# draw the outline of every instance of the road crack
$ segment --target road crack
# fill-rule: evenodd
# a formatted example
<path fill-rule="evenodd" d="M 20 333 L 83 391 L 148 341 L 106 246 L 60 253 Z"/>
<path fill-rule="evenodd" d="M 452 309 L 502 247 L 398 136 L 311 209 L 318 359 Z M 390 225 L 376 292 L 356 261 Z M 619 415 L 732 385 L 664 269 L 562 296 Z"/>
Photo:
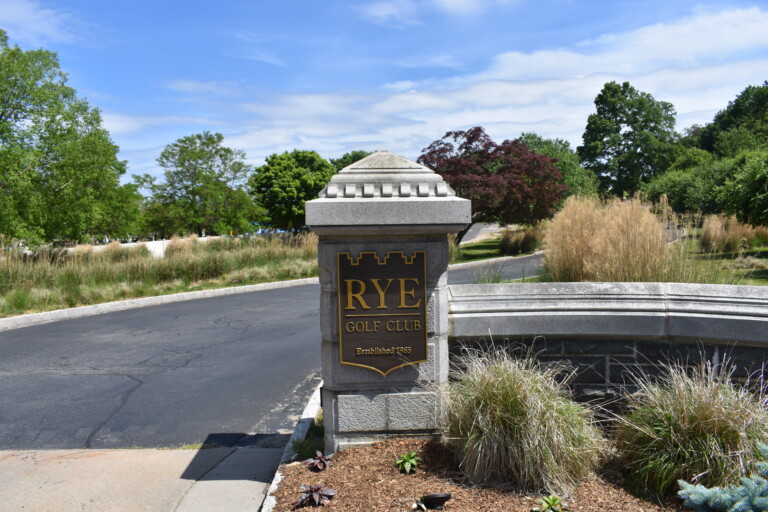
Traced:
<path fill-rule="evenodd" d="M 131 396 L 144 382 L 144 381 L 133 376 L 124 374 L 123 377 L 133 380 L 136 383 L 122 395 L 119 402 L 108 415 L 105 420 L 95 427 L 86 439 L 83 445 L 83 448 L 87 449 L 91 448 L 91 445 L 95 437 L 113 417 L 114 418 L 125 405 Z"/>

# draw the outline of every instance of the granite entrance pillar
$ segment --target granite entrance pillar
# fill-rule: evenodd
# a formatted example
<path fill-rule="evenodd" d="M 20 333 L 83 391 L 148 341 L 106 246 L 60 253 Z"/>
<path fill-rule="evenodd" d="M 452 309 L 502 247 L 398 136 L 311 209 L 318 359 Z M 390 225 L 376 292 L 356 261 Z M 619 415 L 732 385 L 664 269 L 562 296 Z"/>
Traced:
<path fill-rule="evenodd" d="M 322 373 L 324 384 L 322 393 L 326 451 L 333 451 L 391 436 L 431 436 L 437 433 L 440 403 L 431 386 L 446 382 L 448 373 L 448 326 L 447 267 L 449 262 L 448 235 L 462 230 L 470 221 L 470 201 L 458 198 L 440 176 L 428 168 L 386 151 L 379 151 L 341 170 L 321 192 L 319 198 L 306 203 L 306 223 L 319 237 L 318 257 L 321 288 Z"/>

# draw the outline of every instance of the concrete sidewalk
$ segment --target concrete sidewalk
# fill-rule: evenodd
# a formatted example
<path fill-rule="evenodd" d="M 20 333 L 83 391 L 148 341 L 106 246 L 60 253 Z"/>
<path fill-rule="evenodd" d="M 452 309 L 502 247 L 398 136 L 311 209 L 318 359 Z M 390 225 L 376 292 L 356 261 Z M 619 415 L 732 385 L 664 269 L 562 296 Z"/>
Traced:
<path fill-rule="evenodd" d="M 283 450 L 255 448 L 214 448 L 203 450 L 159 450 L 155 449 L 117 450 L 61 450 L 0 452 L 0 502 L 3 511 L 63 511 L 111 512 L 116 511 L 181 512 L 226 510 L 231 511 L 258 511 L 280 460 Z"/>
<path fill-rule="evenodd" d="M 286 448 L 255 448 L 251 447 L 213 448 L 197 450 L 173 449 L 58 450 L 0 451 L 0 510 L 7 512 L 258 512 L 280 464 L 294 456 L 290 448 L 293 440 L 303 438 L 320 406 L 319 386 L 306 407 Z"/>

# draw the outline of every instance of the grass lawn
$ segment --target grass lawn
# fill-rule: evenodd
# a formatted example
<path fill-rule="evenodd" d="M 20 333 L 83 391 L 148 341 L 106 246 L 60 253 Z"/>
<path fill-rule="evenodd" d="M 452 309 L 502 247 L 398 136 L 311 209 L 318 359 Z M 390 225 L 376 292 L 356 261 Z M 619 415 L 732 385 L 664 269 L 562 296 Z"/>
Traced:
<path fill-rule="evenodd" d="M 742 285 L 753 285 L 764 286 L 768 285 L 768 246 L 761 246 L 738 252 L 706 254 L 701 252 L 698 248 L 698 243 L 691 245 L 690 257 L 714 276 L 717 282 L 721 282 Z"/>
<path fill-rule="evenodd" d="M 26 260 L 19 254 L 9 251 L 0 251 L 0 317 L 94 304 L 126 299 L 309 277 L 317 275 L 317 239 L 313 234 L 290 237 L 255 237 L 247 239 L 217 239 L 202 243 L 194 239 L 169 241 L 164 258 L 153 258 L 145 247 L 123 248 L 117 243 L 97 252 L 90 246 L 77 246 L 71 253 L 52 256 L 42 253 L 33 261 Z"/>
<path fill-rule="evenodd" d="M 500 237 L 493 237 L 477 242 L 466 244 L 455 250 L 452 258 L 451 263 L 462 263 L 499 257 L 504 256 L 501 252 L 499 248 Z"/>

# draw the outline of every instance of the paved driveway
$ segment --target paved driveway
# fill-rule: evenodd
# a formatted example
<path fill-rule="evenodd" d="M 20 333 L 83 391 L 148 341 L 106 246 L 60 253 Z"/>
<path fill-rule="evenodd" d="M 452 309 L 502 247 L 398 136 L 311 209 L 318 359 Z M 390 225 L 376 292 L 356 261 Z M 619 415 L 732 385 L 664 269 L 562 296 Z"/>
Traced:
<path fill-rule="evenodd" d="M 320 345 L 318 309 L 319 286 L 313 285 L 185 302 L 130 310 L 12 330 L 0 334 L 0 449 L 55 448 L 98 448 L 175 446 L 207 440 L 229 445 L 245 440 L 244 434 L 259 434 L 246 439 L 268 442 L 267 438 L 293 426 L 291 415 L 299 414 L 318 380 Z"/>
<path fill-rule="evenodd" d="M 312 391 L 320 380 L 319 285 L 309 285 L 167 304 L 57 322 L 0 332 L 0 450 L 150 447 L 170 447 L 205 442 L 228 446 L 248 444 L 266 447 L 282 446 Z M 449 271 L 449 284 L 473 283 L 498 275 L 508 280 L 537 272 L 539 255 L 484 266 Z"/>

